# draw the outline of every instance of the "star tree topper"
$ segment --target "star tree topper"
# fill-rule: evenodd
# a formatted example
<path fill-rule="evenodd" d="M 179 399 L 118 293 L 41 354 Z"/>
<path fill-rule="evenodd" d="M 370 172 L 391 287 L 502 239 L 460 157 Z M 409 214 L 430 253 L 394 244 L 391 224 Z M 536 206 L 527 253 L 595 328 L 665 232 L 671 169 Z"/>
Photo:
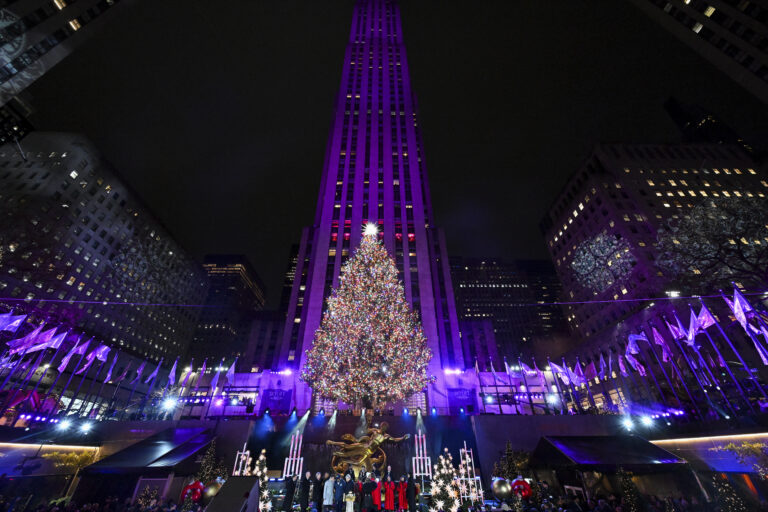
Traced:
<path fill-rule="evenodd" d="M 379 240 L 377 225 L 367 224 L 360 245 L 341 270 L 338 287 L 327 300 L 327 308 L 320 326 L 315 332 L 313 345 L 306 355 L 306 362 L 300 377 L 317 393 L 326 398 L 373 408 L 404 399 L 423 388 L 434 378 L 427 375 L 426 368 L 432 356 L 418 318 L 406 300 L 395 263 Z"/>

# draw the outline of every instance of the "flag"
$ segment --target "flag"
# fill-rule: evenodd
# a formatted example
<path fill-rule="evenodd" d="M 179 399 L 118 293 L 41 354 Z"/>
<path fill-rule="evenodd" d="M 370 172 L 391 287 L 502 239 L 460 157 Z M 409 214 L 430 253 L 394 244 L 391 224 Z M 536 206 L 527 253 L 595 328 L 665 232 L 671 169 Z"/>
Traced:
<path fill-rule="evenodd" d="M 714 318 L 711 313 L 706 306 L 702 302 L 702 307 L 700 311 L 698 316 L 698 320 L 699 328 L 703 330 L 715 324 L 716 322 Z"/>
<path fill-rule="evenodd" d="M 109 382 L 111 378 L 113 371 L 114 368 L 118 358 L 119 352 L 115 352 L 115 354 L 112 362 L 103 381 L 104 382 Z"/>
<path fill-rule="evenodd" d="M 620 371 L 622 376 L 627 376 L 629 375 L 625 365 L 623 361 L 621 354 L 618 354 L 618 360 Z"/>
<path fill-rule="evenodd" d="M 55 336 L 48 342 L 48 346 L 45 348 L 50 348 L 56 350 L 58 350 L 66 339 L 70 331 L 65 331 Z"/>
<path fill-rule="evenodd" d="M 627 361 L 633 369 L 634 369 L 642 376 L 646 376 L 646 371 L 643 365 L 630 353 L 626 353 L 625 356 Z"/>
<path fill-rule="evenodd" d="M 546 378 L 543 372 L 539 369 L 538 368 L 536 363 L 534 359 L 534 368 L 537 375 L 539 379 L 541 385 L 543 389 L 547 390 L 547 383 Z"/>
<path fill-rule="evenodd" d="M 194 360 L 193 358 L 189 365 L 188 370 L 185 370 L 183 380 L 182 378 L 181 388 L 185 388 L 188 382 L 190 376 L 193 372 L 194 368 Z"/>
<path fill-rule="evenodd" d="M 176 372 L 178 360 L 178 357 L 177 357 L 169 373 L 168 380 L 168 386 L 172 386 L 175 384 L 176 378 Z"/>
<path fill-rule="evenodd" d="M 648 341 L 647 336 L 643 333 L 638 334 L 630 334 L 628 337 L 628 343 L 626 349 L 626 353 L 637 354 L 641 351 L 640 350 L 637 341 L 639 340 Z"/>
<path fill-rule="evenodd" d="M 149 375 L 147 377 L 144 381 L 144 384 L 147 384 L 157 376 L 160 367 L 162 363 L 163 359 L 161 358 L 153 372 Z"/>
<path fill-rule="evenodd" d="M 521 368 L 525 373 L 528 376 L 533 376 L 539 373 L 535 370 L 534 370 L 524 363 L 520 361 L 519 360 L 519 364 Z"/>
<path fill-rule="evenodd" d="M 131 366 L 132 362 L 130 360 L 127 365 L 124 369 L 120 376 L 114 381 L 117 383 L 122 382 L 127 376 Z"/>
<path fill-rule="evenodd" d="M 586 380 L 584 374 L 580 361 L 577 358 L 577 360 L 574 367 L 575 369 L 574 374 L 577 378 L 576 382 L 580 384 L 586 384 Z"/>
<path fill-rule="evenodd" d="M 679 340 L 687 337 L 687 333 L 686 333 L 684 328 L 679 323 L 679 319 L 677 327 L 671 324 L 665 320 L 667 326 L 674 339 Z"/>
<path fill-rule="evenodd" d="M 4 314 L 0 315 L 0 331 L 16 332 L 23 323 L 27 316 L 23 314 L 21 315 L 15 315 L 11 312 Z"/>
<path fill-rule="evenodd" d="M 90 352 L 86 357 L 86 363 L 74 374 L 79 375 L 83 373 L 88 371 L 93 362 L 97 359 L 102 362 L 106 362 L 110 347 L 103 344 L 100 344 L 97 348 Z"/>
<path fill-rule="evenodd" d="M 609 351 L 608 366 L 608 372 L 611 377 L 612 378 L 613 378 L 612 361 L 612 356 L 610 352 Z"/>
<path fill-rule="evenodd" d="M 13 354 L 24 351 L 28 348 L 34 344 L 34 340 L 39 336 L 42 331 L 44 324 L 42 324 L 26 335 L 8 342 L 8 345 L 10 349 L 8 353 Z"/>
<path fill-rule="evenodd" d="M 753 342 L 764 365 L 768 365 L 768 352 L 759 341 L 757 337 L 753 337 Z M 768 343 L 768 333 L 765 328 L 761 324 L 761 330 L 763 335 Z"/>
<path fill-rule="evenodd" d="M 218 387 L 218 383 L 220 372 L 217 368 L 217 370 L 211 382 L 210 387 L 211 396 L 215 396 L 217 385 Z"/>
<path fill-rule="evenodd" d="M 693 347 L 695 344 L 695 337 L 699 330 L 698 318 L 693 309 L 691 307 L 690 314 L 689 327 L 685 341 L 689 346 Z"/>
<path fill-rule="evenodd" d="M 609 374 L 605 372 L 607 372 L 607 366 L 604 357 L 603 353 L 601 351 L 600 356 L 600 366 L 599 375 L 602 380 L 605 380 Z"/>
<path fill-rule="evenodd" d="M 587 380 L 592 380 L 596 378 L 597 376 L 597 372 L 596 368 L 595 363 L 596 362 L 592 361 L 586 366 L 585 372 L 584 370 L 584 375 Z"/>
<path fill-rule="evenodd" d="M 146 361 L 142 361 L 140 365 L 136 370 L 136 375 L 134 379 L 128 385 L 132 385 L 138 382 L 140 379 L 146 364 Z"/>
<path fill-rule="evenodd" d="M 13 348 L 8 353 L 13 354 L 23 351 L 27 354 L 41 350 L 45 350 L 53 337 L 58 327 L 54 327 L 43 332 L 30 341 L 30 344 L 26 344 Z"/>
<path fill-rule="evenodd" d="M 58 372 L 63 372 L 68 365 L 72 356 L 85 354 L 86 351 L 92 339 L 82 344 L 79 344 L 80 339 L 78 339 L 75 345 L 70 350 L 62 360 L 58 368 Z"/>
<path fill-rule="evenodd" d="M 194 390 L 196 391 L 198 390 L 201 378 L 203 377 L 206 371 L 207 358 L 206 358 L 202 366 L 200 373 L 197 378 L 195 383 L 195 387 Z"/>
<path fill-rule="evenodd" d="M 740 301 L 736 295 L 738 294 L 738 290 L 734 288 L 734 299 L 732 303 L 732 310 L 736 319 L 745 330 L 747 330 L 747 321 L 746 312 L 749 311 L 744 309 L 745 302 L 742 296 Z M 749 304 L 747 302 L 746 306 L 749 308 Z M 739 294 L 739 298 L 741 295 Z"/>
<path fill-rule="evenodd" d="M 654 326 L 652 330 L 654 341 L 657 345 L 661 346 L 662 350 L 662 362 L 668 362 L 672 359 L 672 354 L 663 337 Z"/>

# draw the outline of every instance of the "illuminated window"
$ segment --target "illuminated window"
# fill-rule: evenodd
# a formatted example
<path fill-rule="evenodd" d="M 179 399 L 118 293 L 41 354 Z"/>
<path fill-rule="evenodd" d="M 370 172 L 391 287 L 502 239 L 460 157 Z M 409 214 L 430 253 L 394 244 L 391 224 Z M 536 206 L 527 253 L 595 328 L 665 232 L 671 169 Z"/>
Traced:
<path fill-rule="evenodd" d="M 708 6 L 706 10 L 704 11 L 704 15 L 708 17 L 712 17 L 710 16 L 715 12 L 715 8 L 711 6 Z"/>
<path fill-rule="evenodd" d="M 64 0 L 53 0 L 54 5 L 60 10 L 61 10 L 68 5 L 66 3 Z"/>
<path fill-rule="evenodd" d="M 76 31 L 80 29 L 81 28 L 81 24 L 80 23 L 77 19 L 74 19 L 70 21 L 69 20 L 69 24 L 72 29 Z"/>
<path fill-rule="evenodd" d="M 692 30 L 696 33 L 698 34 L 701 30 L 703 27 L 703 25 L 702 24 L 697 22 L 693 27 Z"/>

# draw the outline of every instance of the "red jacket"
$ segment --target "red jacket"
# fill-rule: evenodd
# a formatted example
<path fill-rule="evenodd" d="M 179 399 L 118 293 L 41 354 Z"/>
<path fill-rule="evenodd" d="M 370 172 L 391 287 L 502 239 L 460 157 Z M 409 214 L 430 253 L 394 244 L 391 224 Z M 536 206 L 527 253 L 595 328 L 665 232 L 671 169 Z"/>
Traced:
<path fill-rule="evenodd" d="M 384 482 L 385 502 L 385 510 L 391 511 L 395 510 L 395 482 Z"/>
<path fill-rule="evenodd" d="M 398 510 L 404 510 L 408 508 L 408 504 L 406 494 L 407 484 L 408 483 L 404 482 L 397 483 L 398 501 Z"/>
<path fill-rule="evenodd" d="M 379 509 L 381 508 L 381 482 L 377 482 L 377 486 L 372 496 L 374 505 Z"/>

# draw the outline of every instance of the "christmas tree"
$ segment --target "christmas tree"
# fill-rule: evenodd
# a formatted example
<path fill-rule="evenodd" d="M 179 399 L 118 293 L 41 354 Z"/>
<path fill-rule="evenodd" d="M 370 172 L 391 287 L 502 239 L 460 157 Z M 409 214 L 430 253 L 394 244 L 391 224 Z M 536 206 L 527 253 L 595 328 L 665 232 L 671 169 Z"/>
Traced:
<path fill-rule="evenodd" d="M 632 478 L 632 473 L 626 471 L 622 468 L 619 468 L 618 475 L 620 483 L 622 497 L 621 502 L 623 511 L 632 512 L 640 512 L 640 505 L 639 492 Z"/>
<path fill-rule="evenodd" d="M 159 498 L 159 493 L 156 488 L 152 488 L 148 485 L 143 488 L 137 499 L 138 504 L 143 508 L 147 508 L 154 503 L 156 503 Z"/>
<path fill-rule="evenodd" d="M 272 495 L 268 486 L 269 482 L 266 463 L 266 450 L 262 449 L 259 457 L 256 462 L 256 466 L 253 474 L 259 478 L 259 510 L 262 512 L 270 512 L 272 509 Z"/>
<path fill-rule="evenodd" d="M 505 451 L 500 459 L 494 464 L 493 473 L 494 476 L 506 479 L 510 481 L 514 480 L 517 476 L 522 475 L 528 467 L 530 456 L 528 452 L 520 450 L 513 450 L 511 442 L 507 441 Z"/>
<path fill-rule="evenodd" d="M 457 512 L 460 506 L 459 495 L 456 480 L 456 471 L 453 465 L 452 458 L 446 447 L 444 453 L 439 456 L 438 462 L 434 467 L 434 471 L 431 490 L 431 506 L 428 512 Z"/>
<path fill-rule="evenodd" d="M 481 486 L 475 476 L 474 465 L 469 452 L 462 449 L 460 452 L 460 461 L 458 471 L 459 475 L 458 486 L 461 501 L 465 503 L 465 500 L 471 504 L 483 500 Z"/>
<path fill-rule="evenodd" d="M 715 498 L 720 510 L 723 512 L 746 512 L 748 509 L 744 502 L 731 485 L 726 478 L 715 477 L 713 482 L 715 490 Z"/>
<path fill-rule="evenodd" d="M 307 353 L 306 361 L 301 377 L 319 396 L 371 408 L 401 400 L 423 389 L 431 380 L 425 370 L 432 356 L 417 316 L 406 301 L 403 286 L 398 280 L 398 272 L 395 263 L 379 240 L 376 226 L 369 224 L 366 228 L 360 245 L 341 270 L 338 287 L 327 300 L 327 308 L 320 326 L 315 333 L 313 347 Z"/>
<path fill-rule="evenodd" d="M 215 438 L 209 446 L 202 459 L 199 471 L 198 470 L 197 479 L 205 484 L 207 484 L 218 478 L 226 478 L 228 471 L 222 459 L 217 460 L 216 457 Z"/>

